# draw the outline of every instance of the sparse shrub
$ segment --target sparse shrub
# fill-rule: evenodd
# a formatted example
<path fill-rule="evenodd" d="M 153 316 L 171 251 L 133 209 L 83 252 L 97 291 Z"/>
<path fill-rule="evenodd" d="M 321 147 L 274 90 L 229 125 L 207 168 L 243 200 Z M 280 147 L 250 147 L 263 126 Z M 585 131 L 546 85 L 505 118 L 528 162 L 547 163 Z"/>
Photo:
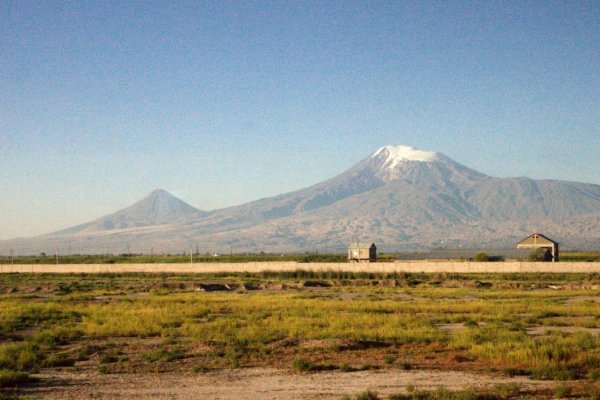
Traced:
<path fill-rule="evenodd" d="M 102 374 L 109 374 L 110 372 L 110 370 L 107 365 L 103 364 L 102 364 L 98 366 L 98 372 Z"/>
<path fill-rule="evenodd" d="M 100 355 L 99 360 L 100 364 L 107 364 L 114 363 L 118 362 L 121 358 L 122 353 L 120 351 L 116 350 L 112 350 L 104 353 Z"/>
<path fill-rule="evenodd" d="M 332 364 L 321 364 L 313 363 L 298 356 L 292 363 L 292 371 L 297 373 L 308 372 L 323 371 L 340 370 L 343 372 L 349 372 L 359 370 L 359 369 L 354 368 L 347 364 L 336 365 Z"/>
<path fill-rule="evenodd" d="M 513 383 L 508 383 L 504 384 L 499 384 L 494 386 L 494 393 L 498 395 L 499 397 L 503 399 L 510 398 L 519 394 L 519 387 L 517 384 Z"/>
<path fill-rule="evenodd" d="M 360 393 L 355 396 L 355 400 L 378 400 L 380 399 L 377 393 L 369 390 L 366 391 L 361 393 Z"/>
<path fill-rule="evenodd" d="M 33 341 L 38 344 L 42 345 L 53 346 L 64 343 L 71 340 L 81 337 L 83 334 L 82 330 L 71 326 L 55 326 L 48 329 L 39 332 L 33 337 Z"/>
<path fill-rule="evenodd" d="M 588 374 L 588 378 L 592 380 L 596 381 L 600 380 L 600 368 L 595 368 L 591 370 L 590 370 Z"/>
<path fill-rule="evenodd" d="M 471 328 L 476 327 L 478 327 L 478 323 L 475 321 L 471 319 L 469 319 L 464 322 L 463 321 L 463 326 Z"/>
<path fill-rule="evenodd" d="M 75 364 L 75 360 L 71 358 L 65 353 L 55 353 L 48 355 L 42 363 L 43 367 L 53 368 L 54 367 L 61 367 L 72 366 Z"/>
<path fill-rule="evenodd" d="M 449 356 L 449 359 L 453 361 L 453 362 L 460 363 L 466 362 L 473 361 L 473 358 L 467 355 L 458 353 L 454 353 Z"/>
<path fill-rule="evenodd" d="M 412 369 L 412 365 L 408 363 L 404 362 L 403 362 L 398 365 L 399 369 L 404 370 L 410 370 Z"/>
<path fill-rule="evenodd" d="M 574 379 L 577 377 L 576 371 L 572 369 L 565 366 L 557 365 L 548 365 L 539 367 L 532 370 L 530 376 L 532 379 L 547 380 L 555 380 L 562 381 Z"/>
<path fill-rule="evenodd" d="M 204 373 L 209 372 L 213 369 L 212 368 L 204 364 L 198 364 L 194 366 L 192 370 L 196 373 Z"/>
<path fill-rule="evenodd" d="M 508 326 L 508 330 L 513 332 L 517 332 L 525 330 L 525 329 L 524 325 L 520 322 L 511 322 Z"/>
<path fill-rule="evenodd" d="M 516 368 L 507 367 L 502 369 L 503 374 L 510 377 L 519 376 L 525 376 L 530 375 L 530 372 L 522 369 Z"/>
<path fill-rule="evenodd" d="M 479 252 L 481 253 L 477 253 L 474 257 L 473 260 L 477 262 L 486 262 L 490 261 L 490 258 L 488 254 L 484 252 Z"/>
<path fill-rule="evenodd" d="M 8 344 L 0 346 L 0 368 L 16 371 L 33 372 L 37 371 L 40 365 L 40 361 L 42 360 L 42 355 L 37 346 L 32 345 L 29 343 L 17 343 L 13 344 Z"/>
<path fill-rule="evenodd" d="M 528 255 L 527 260 L 531 262 L 540 262 L 547 261 L 550 257 L 547 249 L 539 248 L 533 252 Z"/>
<path fill-rule="evenodd" d="M 434 391 L 415 391 L 413 386 L 410 391 L 408 387 L 407 388 L 408 394 L 393 394 L 388 396 L 388 400 L 501 400 L 505 398 L 496 394 L 487 392 L 479 393 L 475 390 L 470 388 L 458 391 L 452 391 L 445 388 L 441 387 Z"/>
<path fill-rule="evenodd" d="M 600 385 L 596 384 L 588 384 L 584 386 L 584 390 L 583 390 L 586 395 L 586 398 L 592 400 L 600 400 Z"/>
<path fill-rule="evenodd" d="M 560 315 L 559 313 L 551 311 L 543 311 L 537 314 L 536 315 L 537 318 L 546 318 L 559 317 Z"/>
<path fill-rule="evenodd" d="M 358 369 L 358 370 L 362 371 L 371 370 L 375 370 L 380 368 L 375 365 L 369 364 L 362 364 Z"/>
<path fill-rule="evenodd" d="M 22 385 L 30 381 L 31 379 L 28 373 L 9 370 L 10 369 L 0 369 L 0 388 L 10 387 L 14 387 Z"/>
<path fill-rule="evenodd" d="M 342 364 L 339 366 L 339 370 L 342 372 L 352 372 L 356 370 L 348 364 Z"/>
<path fill-rule="evenodd" d="M 559 398 L 563 398 L 568 397 L 570 396 L 572 392 L 572 388 L 570 386 L 564 385 L 558 385 L 555 390 L 555 395 Z"/>
<path fill-rule="evenodd" d="M 383 358 L 384 363 L 389 365 L 393 364 L 396 360 L 395 356 L 391 355 L 385 355 Z"/>
<path fill-rule="evenodd" d="M 292 371 L 299 373 L 313 371 L 314 369 L 314 364 L 309 361 L 306 360 L 301 358 L 297 358 L 293 360 L 292 365 Z"/>
<path fill-rule="evenodd" d="M 89 356 L 96 353 L 100 351 L 100 347 L 97 346 L 85 345 L 77 352 L 77 356 L 76 357 L 78 361 L 82 361 L 89 360 Z"/>
<path fill-rule="evenodd" d="M 184 353 L 182 349 L 178 347 L 171 349 L 159 349 L 159 350 L 142 354 L 142 356 L 146 361 L 151 362 L 163 361 L 164 362 L 169 362 L 184 358 Z"/>

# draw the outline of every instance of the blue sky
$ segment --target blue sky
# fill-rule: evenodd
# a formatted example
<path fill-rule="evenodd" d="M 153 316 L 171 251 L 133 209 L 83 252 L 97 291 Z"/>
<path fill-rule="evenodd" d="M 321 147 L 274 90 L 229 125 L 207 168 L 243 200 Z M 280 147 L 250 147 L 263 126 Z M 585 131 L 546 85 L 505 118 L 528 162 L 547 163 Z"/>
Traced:
<path fill-rule="evenodd" d="M 164 188 L 200 209 L 211 210 L 298 189 L 334 176 L 385 144 L 403 144 L 442 152 L 461 163 L 490 175 L 561 179 L 600 184 L 600 3 L 596 1 L 483 1 L 479 2 L 439 1 L 332 1 L 236 2 L 8 1 L 0 2 L 0 239 L 45 233 L 93 219 L 138 201 L 155 188 Z"/>

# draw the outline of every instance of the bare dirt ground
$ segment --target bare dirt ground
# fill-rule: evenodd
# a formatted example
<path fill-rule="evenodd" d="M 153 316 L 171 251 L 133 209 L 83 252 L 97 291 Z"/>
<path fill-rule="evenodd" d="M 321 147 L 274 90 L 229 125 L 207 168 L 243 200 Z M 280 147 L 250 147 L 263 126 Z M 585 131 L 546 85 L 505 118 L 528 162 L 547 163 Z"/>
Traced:
<path fill-rule="evenodd" d="M 468 388 L 489 388 L 499 384 L 517 383 L 521 391 L 539 391 L 552 387 L 553 383 L 531 380 L 524 377 L 505 377 L 454 371 L 419 370 L 413 371 L 396 371 L 325 372 L 305 374 L 293 374 L 287 371 L 268 368 L 245 368 L 203 373 L 121 374 L 111 374 L 105 375 L 95 372 L 54 372 L 48 375 L 37 375 L 40 380 L 38 385 L 25 389 L 24 394 L 47 399 L 103 399 L 126 398 L 161 399 L 188 399 L 192 398 L 230 400 L 262 399 L 266 400 L 335 399 L 339 400 L 343 395 L 351 395 L 372 389 L 381 395 L 397 393 L 406 393 L 408 385 L 420 390 L 433 390 L 440 386 L 453 390 Z"/>
<path fill-rule="evenodd" d="M 549 332 L 554 331 L 570 333 L 580 332 L 584 332 L 588 333 L 593 336 L 600 336 L 600 328 L 590 328 L 574 326 L 535 326 L 526 329 L 527 334 L 534 336 L 544 335 Z"/>

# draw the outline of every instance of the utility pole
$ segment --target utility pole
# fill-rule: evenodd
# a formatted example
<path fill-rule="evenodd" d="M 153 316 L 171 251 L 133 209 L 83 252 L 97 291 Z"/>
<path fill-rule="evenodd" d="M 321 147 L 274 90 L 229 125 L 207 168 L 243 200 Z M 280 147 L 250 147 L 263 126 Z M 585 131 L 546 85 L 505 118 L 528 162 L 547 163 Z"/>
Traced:
<path fill-rule="evenodd" d="M 58 264 L 58 250 L 56 250 L 55 254 L 56 264 Z"/>
<path fill-rule="evenodd" d="M 191 249 L 190 252 L 190 264 L 193 264 L 193 249 Z"/>

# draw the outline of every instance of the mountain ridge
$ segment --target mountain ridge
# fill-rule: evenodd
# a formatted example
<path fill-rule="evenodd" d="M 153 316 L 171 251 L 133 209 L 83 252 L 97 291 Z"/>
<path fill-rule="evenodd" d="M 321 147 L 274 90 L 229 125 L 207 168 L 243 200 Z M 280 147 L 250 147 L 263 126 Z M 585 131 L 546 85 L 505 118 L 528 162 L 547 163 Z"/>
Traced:
<path fill-rule="evenodd" d="M 0 243 L 3 247 L 17 244 L 32 251 L 50 246 L 57 247 L 68 241 L 83 252 L 93 252 L 99 249 L 123 249 L 126 242 L 142 253 L 151 248 L 172 251 L 194 248 L 199 244 L 208 250 L 221 251 L 234 248 L 238 251 L 305 251 L 320 247 L 341 251 L 352 238 L 376 242 L 390 251 L 429 248 L 445 243 L 449 245 L 495 245 L 512 246 L 516 240 L 534 232 L 545 230 L 548 235 L 569 245 L 600 246 L 600 224 L 587 226 L 585 216 L 592 222 L 600 212 L 600 185 L 546 179 L 538 180 L 523 177 L 507 178 L 492 177 L 465 166 L 438 152 L 433 152 L 402 146 L 384 146 L 336 176 L 305 188 L 235 206 L 208 212 L 198 210 L 164 191 L 157 191 L 131 206 L 93 221 L 35 239 Z"/>

